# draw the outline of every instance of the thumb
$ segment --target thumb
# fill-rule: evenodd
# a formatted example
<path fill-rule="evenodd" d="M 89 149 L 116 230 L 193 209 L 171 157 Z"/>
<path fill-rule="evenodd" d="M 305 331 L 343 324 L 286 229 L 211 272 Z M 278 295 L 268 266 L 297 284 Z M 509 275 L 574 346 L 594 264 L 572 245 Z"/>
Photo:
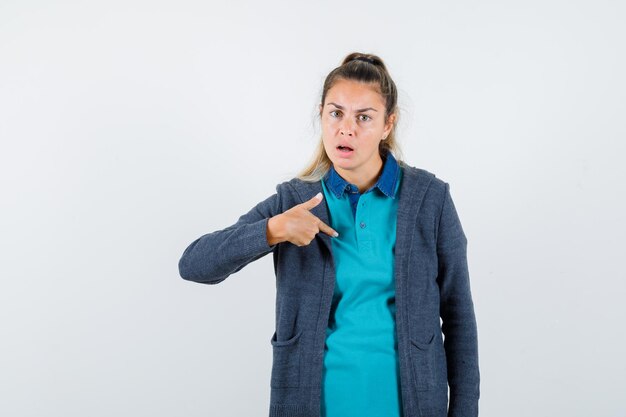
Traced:
<path fill-rule="evenodd" d="M 309 200 L 303 203 L 302 202 L 302 206 L 308 210 L 312 209 L 316 206 L 322 201 L 323 197 L 322 193 L 320 192 L 317 194 Z"/>

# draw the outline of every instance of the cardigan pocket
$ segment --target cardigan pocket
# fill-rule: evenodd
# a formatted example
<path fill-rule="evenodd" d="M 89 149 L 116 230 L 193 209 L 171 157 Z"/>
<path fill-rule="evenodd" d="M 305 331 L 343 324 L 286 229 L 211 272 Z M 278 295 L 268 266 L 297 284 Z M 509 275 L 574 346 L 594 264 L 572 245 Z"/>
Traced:
<path fill-rule="evenodd" d="M 289 339 L 284 341 L 278 341 L 276 332 L 275 331 L 271 339 L 273 355 L 273 361 L 271 375 L 271 381 L 270 386 L 273 388 L 279 388 L 296 387 L 300 386 L 300 347 L 298 342 L 303 330 L 300 330 L 296 335 Z"/>
<path fill-rule="evenodd" d="M 434 368 L 435 352 L 433 348 L 435 337 L 434 331 L 428 338 L 426 342 L 419 342 L 411 338 L 411 353 L 412 367 L 414 375 L 414 379 L 417 391 L 426 391 L 430 389 L 434 386 Z"/>

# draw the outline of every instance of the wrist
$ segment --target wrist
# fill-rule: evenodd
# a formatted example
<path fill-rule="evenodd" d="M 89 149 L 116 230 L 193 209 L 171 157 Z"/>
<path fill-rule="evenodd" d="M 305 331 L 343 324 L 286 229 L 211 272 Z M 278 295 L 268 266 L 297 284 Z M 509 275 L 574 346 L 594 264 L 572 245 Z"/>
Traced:
<path fill-rule="evenodd" d="M 281 219 L 281 215 L 277 215 L 270 218 L 267 223 L 267 240 L 269 247 L 279 243 L 286 241 L 283 231 Z"/>

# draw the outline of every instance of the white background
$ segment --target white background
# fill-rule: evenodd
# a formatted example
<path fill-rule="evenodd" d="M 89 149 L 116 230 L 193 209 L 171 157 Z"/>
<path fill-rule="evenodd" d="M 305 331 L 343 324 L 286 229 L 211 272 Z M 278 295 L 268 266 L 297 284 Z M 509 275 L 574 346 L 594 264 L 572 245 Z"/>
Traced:
<path fill-rule="evenodd" d="M 468 240 L 469 267 L 478 324 L 481 379 L 481 417 L 625 416 L 626 378 L 624 308 L 626 105 L 625 4 L 617 1 L 503 1 L 374 2 L 48 1 L 0 1 L 0 416 L 264 416 L 268 413 L 275 288 L 271 255 L 260 259 L 215 287 L 186 281 L 178 275 L 177 263 L 185 247 L 202 234 L 228 226 L 305 166 L 321 133 L 315 113 L 324 78 L 350 51 L 371 52 L 383 58 L 400 90 L 400 135 L 406 163 L 429 170 L 448 183 Z"/>

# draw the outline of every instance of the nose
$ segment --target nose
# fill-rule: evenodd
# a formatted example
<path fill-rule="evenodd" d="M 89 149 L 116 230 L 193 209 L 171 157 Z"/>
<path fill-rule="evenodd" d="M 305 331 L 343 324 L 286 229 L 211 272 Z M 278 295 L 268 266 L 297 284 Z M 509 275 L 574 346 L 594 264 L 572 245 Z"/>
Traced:
<path fill-rule="evenodd" d="M 353 124 L 351 119 L 347 118 L 346 118 L 340 129 L 341 136 L 342 135 L 346 135 L 353 136 L 354 132 Z"/>

